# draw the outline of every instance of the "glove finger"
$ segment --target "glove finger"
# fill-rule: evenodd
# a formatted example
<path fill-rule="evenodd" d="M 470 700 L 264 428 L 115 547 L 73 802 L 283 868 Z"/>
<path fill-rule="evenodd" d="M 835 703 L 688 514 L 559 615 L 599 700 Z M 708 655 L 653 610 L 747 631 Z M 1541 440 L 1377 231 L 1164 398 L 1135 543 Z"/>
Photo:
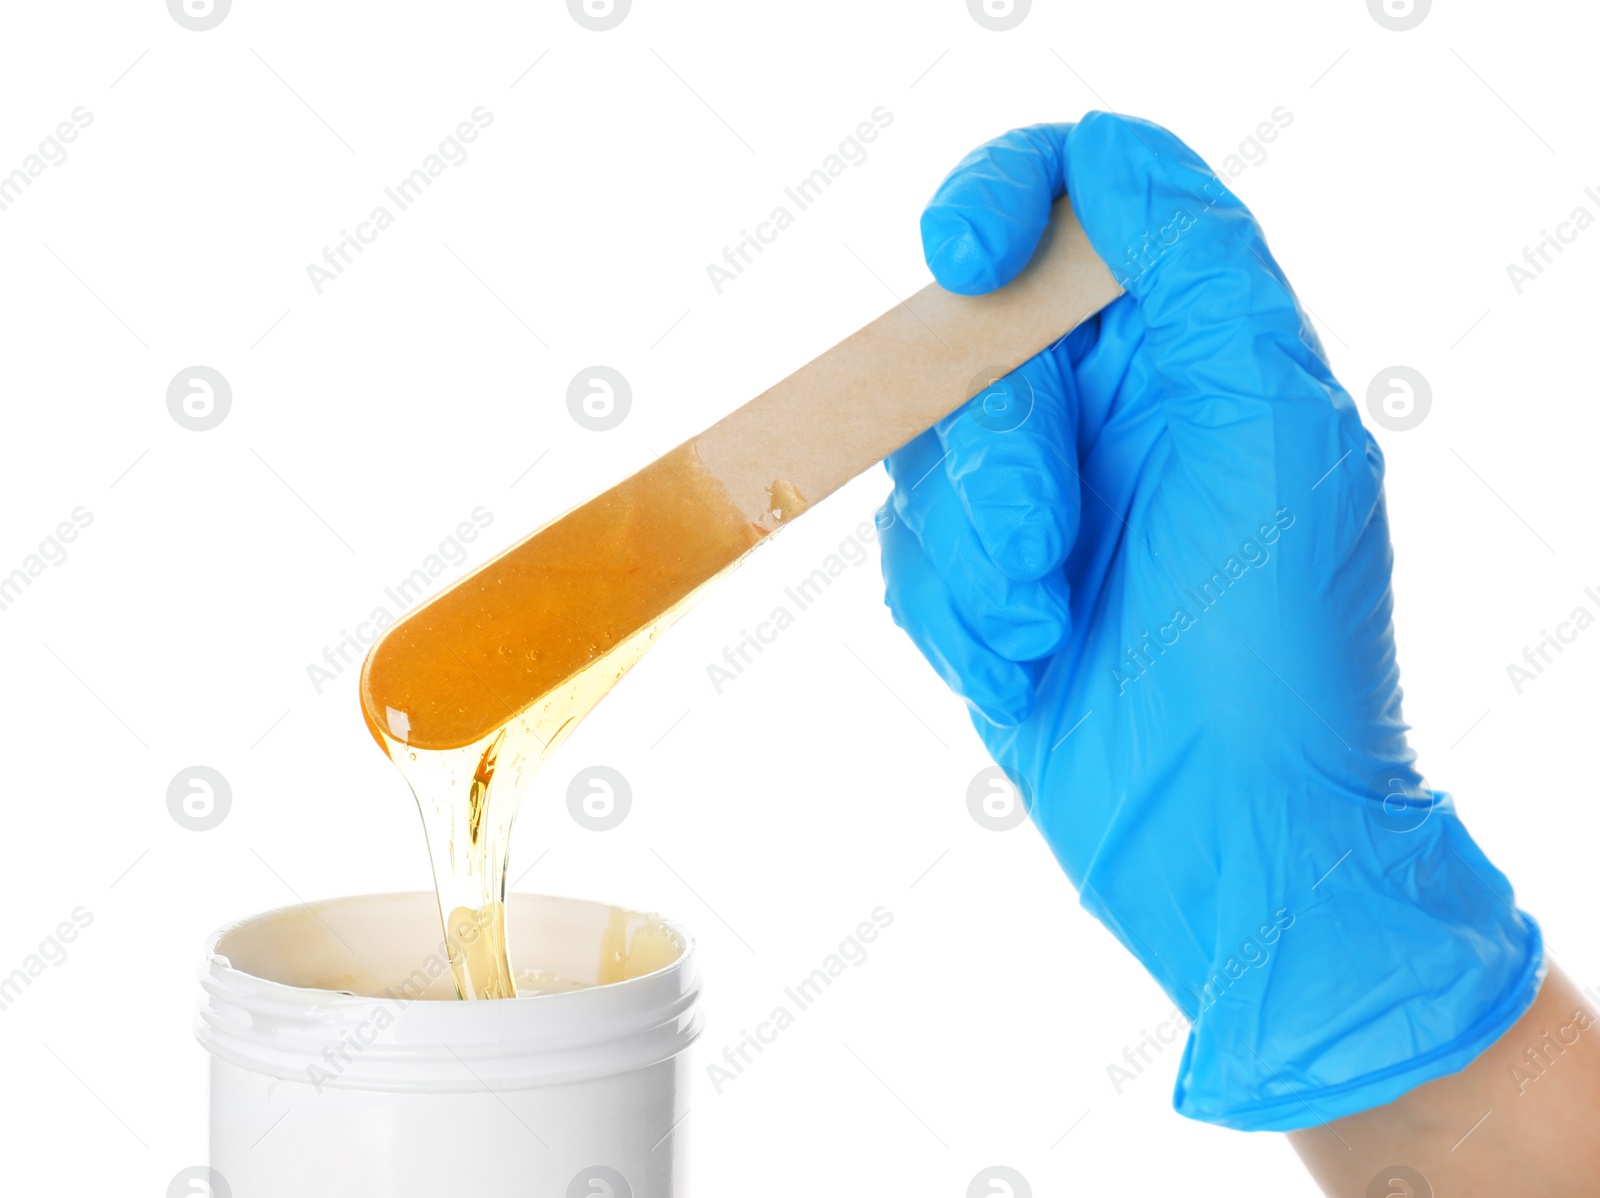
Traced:
<path fill-rule="evenodd" d="M 972 295 L 994 290 L 1014 277 L 1030 258 L 1047 223 L 1052 202 L 1062 194 L 1066 184 L 1064 147 L 1071 124 L 1015 129 L 974 150 L 961 161 L 939 187 L 922 214 L 921 227 L 925 258 L 939 284 L 955 293 Z"/>
<path fill-rule="evenodd" d="M 968 294 L 991 290 L 1012 278 L 1032 255 L 1054 199 L 1066 191 L 1094 249 L 1133 298 L 1146 329 L 1141 350 L 1160 383 L 1149 392 L 1158 395 L 1180 464 L 1197 490 L 1225 506 L 1258 505 L 1274 474 L 1312 472 L 1307 485 L 1349 450 L 1356 460 L 1338 483 L 1358 512 L 1375 504 L 1382 463 L 1361 431 L 1355 406 L 1331 374 L 1322 345 L 1276 264 L 1252 215 L 1199 156 L 1166 129 L 1135 118 L 1094 111 L 1078 122 L 1014 129 L 970 153 L 943 182 L 922 216 L 924 251 L 930 268 L 945 288 Z M 1288 461 L 1277 460 L 1285 445 L 1294 447 Z"/>
<path fill-rule="evenodd" d="M 989 557 L 1010 579 L 1037 580 L 1059 572 L 1077 536 L 1080 516 L 1080 488 L 1076 465 L 1076 415 L 1079 408 L 1074 380 L 1061 355 L 1047 351 L 992 384 L 969 403 L 935 426 L 946 453 L 944 468 Z"/>
<path fill-rule="evenodd" d="M 1072 128 L 1066 143 L 1067 188 L 1090 242 L 1137 304 L 1144 327 L 1143 354 L 1159 382 L 1155 389 L 1179 464 L 1193 487 L 1220 509 L 1248 504 L 1253 511 L 1288 482 L 1310 484 L 1346 451 L 1360 450 L 1343 486 L 1353 484 L 1374 504 L 1382 465 L 1369 456 L 1355 407 L 1331 373 L 1323 348 L 1271 253 L 1255 218 L 1198 155 L 1164 128 L 1136 119 L 1092 112 Z"/>
<path fill-rule="evenodd" d="M 937 427 L 951 452 L 948 470 L 992 559 L 1012 578 L 1041 578 L 1057 571 L 1071 550 L 1080 526 L 1083 488 L 1078 474 L 1079 446 L 1094 446 L 1139 350 L 1143 332 L 1135 303 L 1126 295 L 997 386 L 1009 412 L 1027 417 L 1000 437 L 1012 421 L 989 418 L 984 410 L 989 391 Z M 1068 180 L 1067 153 L 1075 125 L 1051 124 L 1013 130 L 972 151 L 944 180 L 922 215 L 924 254 L 938 281 L 949 290 L 976 294 L 1007 283 L 1028 261 Z"/>
<path fill-rule="evenodd" d="M 1028 668 L 998 654 L 974 635 L 962 618 L 953 595 L 922 550 L 920 542 L 903 521 L 895 520 L 880 533 L 881 558 L 886 587 L 886 602 L 897 625 L 902 628 L 950 689 L 969 703 L 973 709 L 991 723 L 1008 726 L 1022 722 L 1031 712 L 1035 695 Z"/>
<path fill-rule="evenodd" d="M 1039 580 L 1011 578 L 993 562 L 943 466 L 948 456 L 936 433 L 924 434 L 896 453 L 889 464 L 896 485 L 891 497 L 895 513 L 921 545 L 924 555 L 945 584 L 966 625 L 992 650 L 1011 661 L 1033 661 L 1054 651 L 1064 639 L 1070 622 L 1065 581 L 1060 571 Z"/>

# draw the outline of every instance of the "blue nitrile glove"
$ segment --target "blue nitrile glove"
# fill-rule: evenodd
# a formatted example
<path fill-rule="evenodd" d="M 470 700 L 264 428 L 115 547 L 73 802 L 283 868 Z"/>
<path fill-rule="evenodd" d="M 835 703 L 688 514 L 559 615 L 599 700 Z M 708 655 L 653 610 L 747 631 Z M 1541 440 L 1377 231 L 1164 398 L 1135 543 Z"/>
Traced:
<path fill-rule="evenodd" d="M 1097 112 L 1077 123 L 1015 130 L 973 153 L 945 180 L 921 219 L 927 260 L 942 286 L 971 295 L 1005 284 L 1030 257 L 1055 197 L 1068 192 L 1091 243 L 1128 292 L 1100 315 L 890 458 L 895 519 L 881 538 L 890 609 L 943 679 L 968 702 L 986 747 L 1032 803 L 1032 815 L 1090 911 L 1143 963 L 1192 1023 L 1173 1100 L 1181 1114 L 1246 1130 L 1299 1129 L 1388 1102 L 1425 1081 L 1463 1069 L 1531 1005 L 1544 973 L 1541 934 L 1460 822 L 1448 795 L 1425 790 L 1406 742 L 1391 620 L 1391 553 L 1382 487 L 1383 461 L 1248 211 L 1192 151 L 1161 127 Z"/>

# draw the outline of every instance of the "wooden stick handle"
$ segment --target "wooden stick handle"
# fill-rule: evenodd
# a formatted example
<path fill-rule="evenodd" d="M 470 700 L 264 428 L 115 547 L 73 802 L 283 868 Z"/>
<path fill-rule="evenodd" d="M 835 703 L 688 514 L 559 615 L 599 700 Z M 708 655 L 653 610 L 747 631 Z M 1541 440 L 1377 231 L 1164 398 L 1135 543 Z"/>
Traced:
<path fill-rule="evenodd" d="M 1031 262 L 1012 283 L 983 297 L 962 297 L 930 285 L 693 439 L 508 549 L 387 629 L 368 655 L 362 674 L 362 707 L 375 738 L 390 753 L 389 739 L 426 750 L 498 744 L 509 719 L 520 716 L 547 753 L 591 708 L 698 592 L 772 532 L 1060 338 L 1120 293 L 1063 198 Z"/>
<path fill-rule="evenodd" d="M 701 462 L 750 521 L 768 530 L 836 490 L 982 391 L 996 379 L 1043 351 L 1122 292 L 1092 248 L 1066 197 L 1055 203 L 1049 224 L 1028 266 L 1004 288 L 981 296 L 957 296 L 934 283 L 927 286 L 709 428 L 691 441 Z"/>

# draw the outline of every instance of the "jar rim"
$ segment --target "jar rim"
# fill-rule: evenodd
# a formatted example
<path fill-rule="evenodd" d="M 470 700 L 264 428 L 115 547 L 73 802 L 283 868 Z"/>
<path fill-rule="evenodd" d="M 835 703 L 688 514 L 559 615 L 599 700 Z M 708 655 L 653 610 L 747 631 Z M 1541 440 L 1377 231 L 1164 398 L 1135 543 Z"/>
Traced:
<path fill-rule="evenodd" d="M 518 893 L 507 895 L 507 920 L 515 942 L 519 925 L 555 930 L 581 958 L 587 934 L 599 952 L 601 922 L 632 915 L 668 932 L 680 950 L 670 962 L 634 976 L 568 991 L 472 1002 L 407 996 L 388 989 L 381 997 L 277 980 L 258 964 L 280 952 L 290 971 L 339 960 L 341 949 L 356 959 L 364 948 L 370 959 L 393 953 L 401 940 L 415 941 L 425 925 L 438 937 L 436 898 L 430 891 L 347 896 L 280 908 L 229 923 L 208 935 L 199 974 L 203 994 L 196 1030 L 200 1042 L 215 1058 L 254 1071 L 323 1088 L 441 1092 L 560 1084 L 642 1068 L 677 1055 L 697 1039 L 701 1024 L 695 1008 L 699 987 L 694 940 L 672 920 L 590 900 Z M 240 967 L 227 954 L 253 938 L 254 968 Z"/>

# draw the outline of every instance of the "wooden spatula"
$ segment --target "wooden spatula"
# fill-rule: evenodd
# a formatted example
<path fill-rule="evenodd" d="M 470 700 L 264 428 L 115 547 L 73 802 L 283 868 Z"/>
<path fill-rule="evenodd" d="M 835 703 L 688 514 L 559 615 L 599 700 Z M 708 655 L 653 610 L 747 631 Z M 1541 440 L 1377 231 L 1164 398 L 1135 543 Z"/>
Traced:
<path fill-rule="evenodd" d="M 1063 197 L 1030 264 L 1012 283 L 986 296 L 964 297 L 930 284 L 694 438 L 510 548 L 390 627 L 368 653 L 360 692 L 368 726 L 386 751 L 459 749 L 491 739 L 519 715 L 548 751 L 588 712 L 702 587 L 736 563 L 754 545 L 1061 337 L 1121 293 Z"/>

